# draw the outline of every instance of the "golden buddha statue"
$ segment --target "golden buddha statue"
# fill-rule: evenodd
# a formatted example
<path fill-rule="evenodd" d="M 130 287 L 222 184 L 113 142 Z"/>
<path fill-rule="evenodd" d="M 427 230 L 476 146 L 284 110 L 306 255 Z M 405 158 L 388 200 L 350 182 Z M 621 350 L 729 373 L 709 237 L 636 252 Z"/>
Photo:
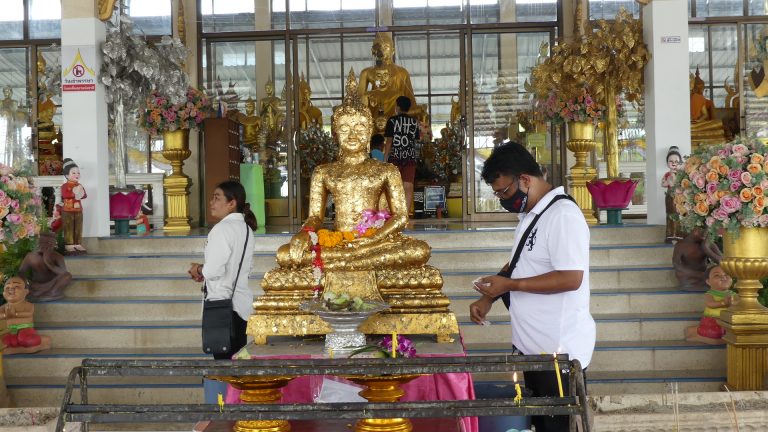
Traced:
<path fill-rule="evenodd" d="M 42 102 L 38 102 L 38 136 L 40 140 L 53 140 L 56 136 L 55 125 L 53 121 L 57 108 L 55 102 L 51 99 L 50 94 L 46 94 L 46 99 Z"/>
<path fill-rule="evenodd" d="M 703 95 L 705 86 L 704 82 L 700 77 L 698 66 L 695 75 L 691 77 L 690 113 L 691 117 L 691 142 L 693 149 L 700 144 L 717 144 L 726 142 L 725 132 L 722 121 L 715 119 L 714 113 L 715 109 L 714 103 Z"/>
<path fill-rule="evenodd" d="M 313 124 L 320 128 L 323 126 L 322 111 L 312 104 L 311 97 L 312 91 L 302 72 L 299 86 L 300 106 L 299 104 L 300 121 L 299 128 L 303 130 L 306 129 Z"/>
<path fill-rule="evenodd" d="M 237 113 L 236 117 L 236 121 L 243 126 L 243 144 L 251 148 L 254 152 L 258 152 L 260 149 L 258 143 L 259 134 L 261 130 L 261 118 L 255 115 L 255 101 L 250 97 L 246 100 L 245 107 L 245 113 Z"/>
<path fill-rule="evenodd" d="M 284 113 L 281 107 L 281 101 L 279 97 L 275 96 L 274 91 L 274 83 L 270 77 L 265 85 L 265 90 L 266 96 L 260 100 L 259 107 L 259 115 L 261 119 L 261 127 L 265 129 L 268 133 L 268 142 L 273 143 L 278 140 L 282 132 L 282 125 L 284 117 Z"/>
<path fill-rule="evenodd" d="M 389 33 L 376 33 L 372 48 L 372 54 L 375 59 L 375 66 L 364 68 L 360 75 L 360 84 L 358 92 L 364 104 L 368 106 L 374 116 L 378 113 L 378 109 L 382 110 L 387 118 L 395 115 L 396 99 L 400 96 L 406 96 L 410 98 L 412 108 L 409 114 L 418 117 L 418 113 L 414 111 L 419 109 L 416 102 L 409 72 L 404 68 L 395 64 L 393 60 L 394 52 L 394 43 Z"/>
<path fill-rule="evenodd" d="M 357 238 L 343 245 L 322 248 L 323 276 L 321 284 L 325 290 L 348 293 L 362 298 L 382 299 L 390 305 L 390 309 L 369 319 L 361 328 L 363 332 L 373 334 L 388 334 L 394 331 L 406 334 L 436 334 L 439 341 L 449 341 L 450 335 L 459 332 L 455 316 L 448 310 L 449 300 L 441 291 L 443 281 L 439 270 L 426 264 L 430 257 L 431 249 L 425 242 L 401 234 L 409 219 L 403 186 L 398 169 L 393 165 L 369 157 L 369 144 L 373 126 L 373 119 L 368 108 L 360 101 L 354 72 L 349 72 L 344 103 L 334 109 L 332 121 L 340 149 L 338 159 L 332 163 L 320 165 L 314 170 L 311 181 L 308 216 L 301 230 L 276 251 L 278 267 L 266 273 L 261 284 L 265 293 L 254 302 L 255 311 L 248 324 L 248 334 L 254 336 L 256 344 L 265 344 L 267 336 L 288 335 L 323 334 L 331 330 L 321 319 L 298 308 L 300 303 L 311 298 L 315 284 L 312 265 L 313 257 L 311 238 L 307 231 L 322 228 L 328 194 L 334 197 L 336 213 L 334 229 L 338 231 L 353 231 L 361 221 L 364 210 L 381 210 L 379 198 L 383 196 L 392 216 L 372 236 Z"/>

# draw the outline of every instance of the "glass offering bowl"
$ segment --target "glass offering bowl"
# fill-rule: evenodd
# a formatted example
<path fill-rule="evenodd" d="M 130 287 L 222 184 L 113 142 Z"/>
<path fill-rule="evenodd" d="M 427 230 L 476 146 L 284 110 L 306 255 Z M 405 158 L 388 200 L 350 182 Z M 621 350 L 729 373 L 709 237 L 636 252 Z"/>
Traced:
<path fill-rule="evenodd" d="M 350 353 L 356 349 L 366 345 L 366 338 L 365 334 L 359 331 L 358 327 L 371 316 L 384 310 L 390 307 L 388 304 L 377 301 L 365 301 L 366 304 L 374 307 L 359 311 L 332 311 L 327 309 L 322 300 L 311 300 L 300 305 L 300 309 L 315 314 L 326 322 L 332 329 L 331 333 L 326 334 L 325 339 L 325 350 L 330 353 L 332 349 L 334 354 L 346 354 Z"/>

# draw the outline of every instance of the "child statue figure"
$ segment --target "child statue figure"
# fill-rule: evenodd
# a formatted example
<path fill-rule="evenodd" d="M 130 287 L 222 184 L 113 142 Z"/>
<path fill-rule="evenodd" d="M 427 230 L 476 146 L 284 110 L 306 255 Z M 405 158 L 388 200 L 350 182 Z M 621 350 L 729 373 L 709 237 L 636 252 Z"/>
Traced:
<path fill-rule="evenodd" d="M 82 239 L 83 210 L 81 200 L 88 198 L 85 190 L 79 182 L 80 176 L 80 171 L 78 165 L 71 159 L 68 158 L 63 160 L 63 173 L 67 180 L 67 182 L 61 186 L 61 198 L 63 202 L 62 215 L 64 231 L 65 251 L 67 255 L 72 255 L 85 253 L 86 249 L 81 245 Z"/>
<path fill-rule="evenodd" d="M 29 292 L 28 282 L 19 276 L 13 276 L 8 279 L 4 285 L 3 296 L 7 303 L 0 307 L 0 319 L 5 320 L 9 332 L 3 336 L 2 341 L 4 345 L 3 354 L 30 353 L 42 351 L 51 347 L 51 340 L 49 336 L 39 336 L 34 328 L 34 305 L 25 299 Z"/>
<path fill-rule="evenodd" d="M 698 326 L 693 326 L 686 328 L 685 332 L 686 340 L 701 342 L 714 345 L 723 344 L 725 343 L 722 338 L 725 334 L 725 330 L 718 325 L 717 321 L 721 312 L 729 307 L 732 302 L 732 294 L 729 290 L 732 283 L 732 278 L 718 265 L 711 265 L 706 272 L 706 283 L 711 289 L 705 293 L 705 308 L 702 317 Z"/>
<path fill-rule="evenodd" d="M 666 219 L 666 232 L 665 243 L 672 243 L 682 239 L 679 223 L 675 218 L 676 214 L 676 210 L 674 202 L 674 193 L 673 186 L 677 172 L 682 165 L 682 158 L 677 146 L 671 146 L 667 154 L 666 160 L 669 170 L 662 178 L 662 187 L 666 189 L 665 199 Z"/>

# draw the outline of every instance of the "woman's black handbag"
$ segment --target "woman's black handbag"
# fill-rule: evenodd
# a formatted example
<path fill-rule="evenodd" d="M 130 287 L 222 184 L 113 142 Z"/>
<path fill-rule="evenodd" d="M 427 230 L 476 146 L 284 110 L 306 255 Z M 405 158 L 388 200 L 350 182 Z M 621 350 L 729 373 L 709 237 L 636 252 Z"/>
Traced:
<path fill-rule="evenodd" d="M 232 295 L 229 299 L 213 300 L 204 300 L 203 305 L 202 332 L 202 345 L 203 351 L 207 354 L 223 354 L 228 353 L 231 349 L 231 344 L 233 333 L 232 321 L 233 307 L 232 302 L 243 261 L 247 247 L 248 241 L 248 237 L 246 236 L 244 248 L 233 286 Z M 207 290 L 204 284 L 203 289 L 206 298 L 207 296 Z M 246 235 L 249 235 L 247 226 Z"/>

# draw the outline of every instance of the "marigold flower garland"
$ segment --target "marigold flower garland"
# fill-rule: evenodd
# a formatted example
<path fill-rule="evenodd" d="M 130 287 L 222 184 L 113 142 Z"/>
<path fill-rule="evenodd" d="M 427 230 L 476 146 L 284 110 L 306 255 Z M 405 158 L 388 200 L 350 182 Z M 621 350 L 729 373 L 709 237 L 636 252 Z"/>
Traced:
<path fill-rule="evenodd" d="M 332 248 L 347 243 L 351 242 L 358 238 L 369 237 L 373 236 L 377 230 L 381 228 L 387 220 L 391 218 L 391 214 L 385 210 L 378 211 L 373 209 L 369 209 L 362 212 L 362 221 L 356 226 L 354 231 L 333 231 L 326 229 L 322 229 L 316 230 L 315 228 L 306 226 L 301 228 L 309 234 L 311 245 L 310 249 L 312 257 L 312 268 L 314 284 L 313 290 L 315 298 L 318 298 L 323 289 L 321 282 L 324 274 L 324 265 L 321 252 L 322 248 Z"/>

